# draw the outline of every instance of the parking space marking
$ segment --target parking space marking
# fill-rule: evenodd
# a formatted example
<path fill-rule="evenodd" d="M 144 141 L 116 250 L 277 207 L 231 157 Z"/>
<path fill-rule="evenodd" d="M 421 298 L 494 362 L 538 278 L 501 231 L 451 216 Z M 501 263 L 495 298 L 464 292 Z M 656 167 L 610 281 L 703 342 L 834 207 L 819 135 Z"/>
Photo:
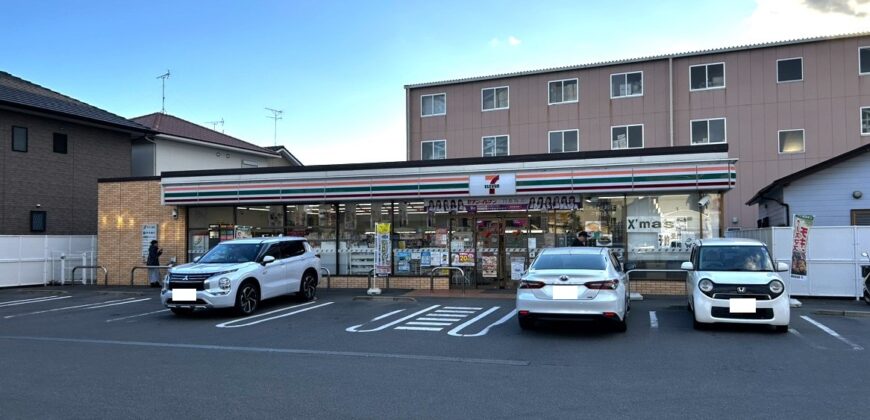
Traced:
<path fill-rule="evenodd" d="M 459 318 L 439 318 L 421 317 L 416 319 L 423 321 L 437 321 L 441 322 L 448 321 L 454 322 L 462 320 Z"/>
<path fill-rule="evenodd" d="M 94 306 L 112 303 L 119 302 L 134 300 L 136 298 L 130 297 L 132 298 L 128 298 L 117 300 L 113 300 L 73 306 L 44 310 L 26 313 L 10 315 L 4 316 L 4 319 L 17 318 L 17 317 L 49 313 L 67 310 L 86 308 Z"/>
<path fill-rule="evenodd" d="M 371 332 L 380 331 L 410 319 L 427 312 L 439 307 L 441 305 L 434 305 L 427 308 L 391 322 L 383 325 L 374 329 L 364 330 L 359 330 L 364 324 L 355 325 L 346 329 L 347 332 Z M 383 319 L 387 313 L 372 320 L 373 321 Z M 394 312 L 390 314 L 397 313 Z"/>
<path fill-rule="evenodd" d="M 112 322 L 113 322 L 146 316 L 159 313 L 167 312 L 170 310 L 168 309 L 164 309 L 162 310 L 161 310 L 134 315 L 117 318 L 106 320 L 107 323 Z"/>
<path fill-rule="evenodd" d="M 852 342 L 846 338 L 842 336 L 832 329 L 809 317 L 810 316 L 803 315 L 800 317 L 814 325 L 823 331 L 836 338 L 846 344 L 850 346 L 853 350 L 858 351 L 864 350 L 863 347 Z"/>
<path fill-rule="evenodd" d="M 47 297 L 34 298 L 17 300 L 10 301 L 0 302 L 0 307 L 5 307 L 22 305 L 34 303 L 39 303 L 63 299 L 71 298 L 73 296 L 51 296 Z"/>
<path fill-rule="evenodd" d="M 401 330 L 426 331 L 433 331 L 437 332 L 443 330 L 443 327 L 424 327 L 404 326 L 399 326 L 394 329 Z"/>
<path fill-rule="evenodd" d="M 404 309 L 400 309 L 400 310 L 393 311 L 379 316 L 373 319 L 372 321 L 375 321 L 391 316 L 404 311 Z"/>
<path fill-rule="evenodd" d="M 113 303 L 104 305 L 92 306 L 85 308 L 86 310 L 95 309 L 108 307 L 127 304 L 140 302 L 149 300 L 152 298 L 141 298 L 143 299 L 139 299 L 130 301 Z"/>
<path fill-rule="evenodd" d="M 440 309 L 435 311 L 435 313 L 446 314 L 463 314 L 468 315 L 473 314 L 477 311 L 471 310 L 448 310 Z"/>
<path fill-rule="evenodd" d="M 484 308 L 480 307 L 464 307 L 448 306 L 444 306 L 443 309 L 448 310 L 469 310 L 474 311 L 481 310 Z"/>
<path fill-rule="evenodd" d="M 482 318 L 500 308 L 498 307 L 493 307 L 492 309 L 469 321 L 459 326 L 448 332 L 448 335 L 462 337 L 477 337 L 485 335 L 490 331 L 490 329 L 505 322 L 509 319 L 516 315 L 517 311 L 516 308 L 495 322 L 489 325 L 479 332 L 474 334 L 459 334 L 459 331 L 472 324 L 477 320 Z"/>
<path fill-rule="evenodd" d="M 248 321 L 252 318 L 260 317 L 301 307 L 314 303 L 314 301 L 299 305 L 297 305 L 268 312 L 263 314 L 245 318 L 233 320 L 216 325 L 217 328 L 237 328 L 250 326 L 265 322 L 274 320 L 330 305 L 335 302 L 327 302 L 317 305 L 278 315 L 249 322 L 239 323 L 244 321 Z"/>
<path fill-rule="evenodd" d="M 806 338 L 798 331 L 792 328 L 789 328 L 789 333 L 797 337 L 813 348 L 821 350 L 826 350 L 827 348 L 823 346 L 821 346 L 813 342 Z"/>
<path fill-rule="evenodd" d="M 650 321 L 650 327 L 653 328 L 658 328 L 659 325 L 658 322 L 656 311 L 649 311 Z"/>
<path fill-rule="evenodd" d="M 431 326 L 449 326 L 453 324 L 450 322 L 430 322 L 410 321 L 412 322 L 407 322 L 406 325 L 412 325 Z"/>

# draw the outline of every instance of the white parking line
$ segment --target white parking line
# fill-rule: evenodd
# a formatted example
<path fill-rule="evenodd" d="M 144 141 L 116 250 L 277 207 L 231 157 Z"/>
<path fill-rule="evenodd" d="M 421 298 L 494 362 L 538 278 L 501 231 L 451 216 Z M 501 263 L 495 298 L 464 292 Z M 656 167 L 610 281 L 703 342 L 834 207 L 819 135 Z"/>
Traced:
<path fill-rule="evenodd" d="M 106 320 L 107 323 L 112 322 L 129 319 L 141 317 L 145 316 L 169 311 L 169 309 L 165 309 L 161 310 L 134 315 L 117 318 Z"/>
<path fill-rule="evenodd" d="M 16 318 L 17 317 L 32 315 L 55 312 L 60 311 L 83 308 L 117 302 L 122 302 L 132 300 L 136 298 L 130 298 L 93 303 L 52 309 L 26 313 L 4 316 L 4 319 Z"/>
<path fill-rule="evenodd" d="M 127 304 L 132 303 L 140 302 L 149 300 L 152 298 L 144 298 L 142 299 L 134 300 L 130 301 L 114 303 L 103 305 L 87 307 L 88 310 L 108 307 Z"/>
<path fill-rule="evenodd" d="M 371 332 L 380 331 L 425 313 L 441 306 L 439 305 L 434 305 L 427 308 L 391 322 L 376 328 L 367 330 L 359 330 L 364 324 L 355 325 L 346 329 L 347 332 Z M 384 318 L 383 315 L 379 317 L 372 320 L 373 321 Z"/>
<path fill-rule="evenodd" d="M 237 328 L 249 326 L 297 314 L 303 312 L 315 309 L 333 304 L 335 302 L 327 302 L 325 303 L 308 307 L 294 311 L 271 317 L 260 319 L 255 321 L 237 324 L 235 323 L 249 320 L 254 317 L 234 320 L 215 325 L 219 328 Z M 258 316 L 267 315 L 278 312 L 284 311 L 306 305 L 306 304 L 276 310 Z"/>
<path fill-rule="evenodd" d="M 400 309 L 400 310 L 393 311 L 379 316 L 373 319 L 372 321 L 377 321 L 384 318 L 391 316 L 404 311 L 404 309 Z"/>
<path fill-rule="evenodd" d="M 26 299 L 12 301 L 8 301 L 0 303 L 0 307 L 5 307 L 22 305 L 26 304 L 46 302 L 56 300 L 65 299 L 73 296 L 51 296 L 49 297 L 45 297 Z"/>
<path fill-rule="evenodd" d="M 427 322 L 411 321 L 404 324 L 407 325 L 411 325 L 432 326 L 449 326 L 453 324 L 450 322 Z"/>
<path fill-rule="evenodd" d="M 658 328 L 659 325 L 656 313 L 656 311 L 651 311 L 649 312 L 650 320 L 650 327 L 653 328 Z"/>
<path fill-rule="evenodd" d="M 807 321 L 816 326 L 825 332 L 841 341 L 846 344 L 852 347 L 853 350 L 859 351 L 864 349 L 863 347 L 854 343 L 838 334 L 836 331 L 805 315 L 803 315 L 800 317 Z"/>
<path fill-rule="evenodd" d="M 822 350 L 826 350 L 827 348 L 823 346 L 821 346 L 811 341 L 804 337 L 801 333 L 796 330 L 790 327 L 789 332 L 790 334 L 794 335 L 812 347 L 816 349 Z"/>
<path fill-rule="evenodd" d="M 443 330 L 443 328 L 433 327 L 424 327 L 402 326 L 398 326 L 400 327 L 395 327 L 396 330 L 403 330 L 424 331 L 439 331 Z"/>
<path fill-rule="evenodd" d="M 432 318 L 427 316 L 428 317 L 423 317 L 417 318 L 417 320 L 424 321 L 437 321 L 442 322 L 446 321 L 453 322 L 461 321 L 461 319 L 459 318 L 439 318 L 441 317 L 436 318 Z"/>
<path fill-rule="evenodd" d="M 460 307 L 450 306 L 446 306 L 442 308 L 444 309 L 451 310 L 451 309 L 460 310 L 470 310 L 474 311 L 481 310 L 484 308 L 478 307 Z"/>
<path fill-rule="evenodd" d="M 509 319 L 516 315 L 517 311 L 516 308 L 495 322 L 489 325 L 479 332 L 475 334 L 459 334 L 459 331 L 472 324 L 477 320 L 498 309 L 500 307 L 495 307 L 473 319 L 459 326 L 448 332 L 448 335 L 462 337 L 476 337 L 486 335 L 490 330 L 492 328 L 505 322 Z"/>

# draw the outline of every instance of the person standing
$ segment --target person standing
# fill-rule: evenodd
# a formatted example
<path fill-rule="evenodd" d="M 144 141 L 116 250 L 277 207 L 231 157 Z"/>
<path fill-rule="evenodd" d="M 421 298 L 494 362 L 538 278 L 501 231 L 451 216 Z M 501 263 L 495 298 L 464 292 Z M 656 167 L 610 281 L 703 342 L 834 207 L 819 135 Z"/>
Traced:
<path fill-rule="evenodd" d="M 148 256 L 146 261 L 146 265 L 151 266 L 160 266 L 159 258 L 163 251 L 162 249 L 158 247 L 158 240 L 152 240 L 148 250 Z M 160 287 L 159 279 L 160 273 L 159 268 L 148 268 L 150 287 Z"/>
<path fill-rule="evenodd" d="M 588 246 L 588 235 L 586 231 L 582 231 L 578 232 L 576 237 L 570 246 L 575 247 L 583 247 Z"/>

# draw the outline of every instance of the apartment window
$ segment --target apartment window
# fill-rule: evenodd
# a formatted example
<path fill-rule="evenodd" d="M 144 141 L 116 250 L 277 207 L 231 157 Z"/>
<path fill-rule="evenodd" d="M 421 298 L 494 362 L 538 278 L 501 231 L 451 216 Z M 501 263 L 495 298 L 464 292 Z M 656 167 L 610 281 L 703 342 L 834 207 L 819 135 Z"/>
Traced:
<path fill-rule="evenodd" d="M 30 228 L 31 232 L 46 232 L 47 213 L 46 211 L 30 211 Z"/>
<path fill-rule="evenodd" d="M 611 98 L 638 96 L 643 96 L 643 76 L 642 72 L 633 72 L 631 73 L 627 73 L 611 74 Z"/>
<path fill-rule="evenodd" d="M 779 153 L 783 154 L 792 153 L 803 153 L 805 149 L 804 129 L 800 129 L 798 130 L 782 130 L 778 132 L 779 140 Z"/>
<path fill-rule="evenodd" d="M 612 150 L 622 149 L 643 148 L 644 143 L 643 136 L 643 124 L 639 125 L 617 126 L 611 127 L 612 133 Z"/>
<path fill-rule="evenodd" d="M 550 81 L 548 84 L 548 93 L 549 97 L 548 104 L 551 105 L 556 104 L 578 102 L 578 79 L 573 79 Z"/>
<path fill-rule="evenodd" d="M 446 114 L 446 93 L 441 93 L 439 94 L 425 95 L 421 96 L 421 117 L 442 115 Z"/>
<path fill-rule="evenodd" d="M 709 64 L 690 66 L 690 90 L 700 90 L 721 88 L 725 88 L 725 82 L 724 63 L 715 63 Z"/>
<path fill-rule="evenodd" d="M 23 127 L 12 126 L 12 150 L 19 152 L 28 152 L 28 128 Z"/>
<path fill-rule="evenodd" d="M 870 107 L 863 107 L 860 109 L 861 119 L 861 135 L 870 135 Z"/>
<path fill-rule="evenodd" d="M 696 120 L 690 121 L 691 135 L 691 144 L 695 145 L 699 144 L 722 143 L 726 143 L 726 135 L 725 118 L 716 118 L 718 119 Z"/>
<path fill-rule="evenodd" d="M 254 161 L 242 160 L 241 163 L 241 167 L 244 168 L 255 168 L 259 167 L 259 166 L 258 162 Z"/>
<path fill-rule="evenodd" d="M 549 153 L 577 152 L 579 149 L 579 130 L 574 130 L 552 131 L 549 132 Z"/>
<path fill-rule="evenodd" d="M 799 81 L 803 80 L 802 65 L 802 57 L 793 58 L 777 60 L 777 83 L 786 82 Z"/>
<path fill-rule="evenodd" d="M 868 47 L 863 47 L 859 48 L 859 74 L 864 75 L 870 74 L 870 46 L 866 46 Z"/>
<path fill-rule="evenodd" d="M 505 109 L 509 108 L 509 87 L 497 87 L 495 88 L 486 88 L 481 90 L 482 102 L 482 111 Z"/>
<path fill-rule="evenodd" d="M 505 135 L 500 136 L 491 136 L 482 138 L 482 156 L 486 157 L 497 156 L 509 156 L 509 136 Z"/>
<path fill-rule="evenodd" d="M 446 159 L 446 140 L 433 140 L 429 141 L 423 141 L 421 144 L 421 160 L 431 160 Z"/>
<path fill-rule="evenodd" d="M 53 135 L 53 153 L 66 154 L 68 153 L 68 143 L 67 134 L 55 133 Z"/>

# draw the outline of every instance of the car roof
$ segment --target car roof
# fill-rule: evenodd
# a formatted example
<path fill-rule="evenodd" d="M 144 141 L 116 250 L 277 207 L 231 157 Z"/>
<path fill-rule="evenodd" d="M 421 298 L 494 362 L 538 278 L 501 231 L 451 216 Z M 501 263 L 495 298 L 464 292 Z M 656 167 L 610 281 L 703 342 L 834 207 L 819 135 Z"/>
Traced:
<path fill-rule="evenodd" d="M 601 254 L 605 252 L 609 248 L 603 247 L 558 247 L 556 248 L 546 248 L 541 251 L 541 253 L 552 254 Z"/>
<path fill-rule="evenodd" d="M 763 246 L 766 245 L 762 242 L 754 239 L 736 238 L 710 238 L 698 241 L 700 246 Z"/>
<path fill-rule="evenodd" d="M 266 237 L 252 238 L 238 239 L 227 241 L 223 241 L 220 243 L 230 243 L 251 244 L 255 244 L 270 243 L 284 241 L 292 241 L 307 240 L 303 237 L 287 236 L 282 236 L 280 237 Z"/>

